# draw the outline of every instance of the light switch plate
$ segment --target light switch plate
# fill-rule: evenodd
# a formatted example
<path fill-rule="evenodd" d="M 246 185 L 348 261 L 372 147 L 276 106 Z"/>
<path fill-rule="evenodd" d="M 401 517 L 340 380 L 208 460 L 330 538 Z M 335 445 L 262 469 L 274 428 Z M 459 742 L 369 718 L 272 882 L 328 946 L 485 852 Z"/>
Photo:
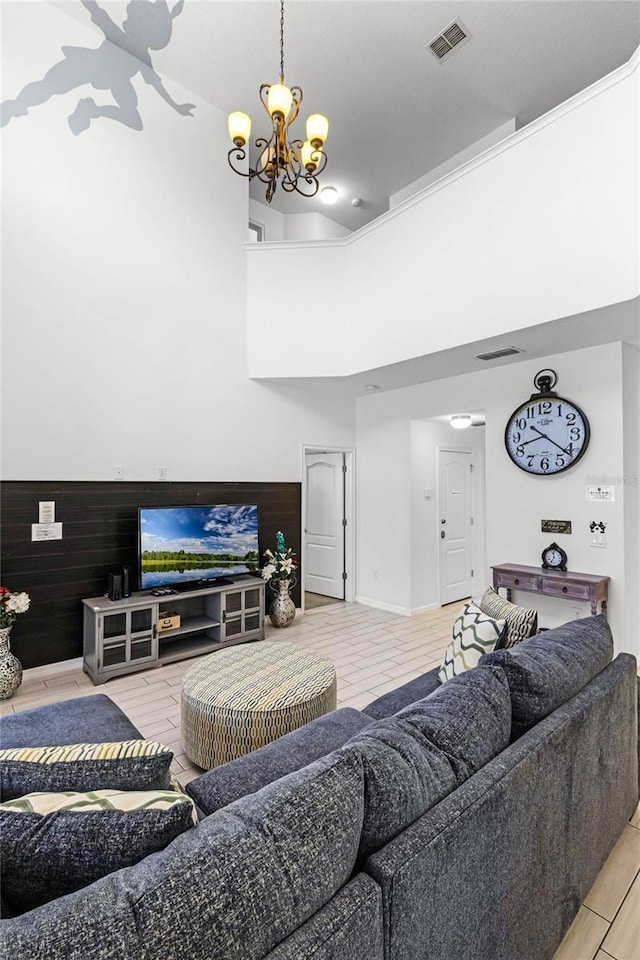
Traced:
<path fill-rule="evenodd" d="M 590 502 L 615 502 L 615 489 L 613 485 L 596 486 L 590 485 L 586 485 L 586 499 Z"/>
<path fill-rule="evenodd" d="M 55 501 L 39 501 L 39 524 L 52 523 L 55 521 Z"/>
<path fill-rule="evenodd" d="M 31 541 L 62 540 L 62 522 L 55 522 L 53 523 L 40 523 L 31 525 L 32 531 Z"/>

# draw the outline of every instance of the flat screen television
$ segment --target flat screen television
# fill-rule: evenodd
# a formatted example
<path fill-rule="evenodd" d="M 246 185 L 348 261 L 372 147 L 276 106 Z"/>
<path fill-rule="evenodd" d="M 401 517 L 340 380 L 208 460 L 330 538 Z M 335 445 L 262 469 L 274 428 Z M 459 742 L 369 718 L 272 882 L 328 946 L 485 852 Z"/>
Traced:
<path fill-rule="evenodd" d="M 227 505 L 221 504 L 168 507 L 139 508 L 139 585 L 141 590 L 170 587 L 186 589 L 221 579 L 257 571 L 259 567 L 258 526 L 258 509 L 256 505 Z"/>

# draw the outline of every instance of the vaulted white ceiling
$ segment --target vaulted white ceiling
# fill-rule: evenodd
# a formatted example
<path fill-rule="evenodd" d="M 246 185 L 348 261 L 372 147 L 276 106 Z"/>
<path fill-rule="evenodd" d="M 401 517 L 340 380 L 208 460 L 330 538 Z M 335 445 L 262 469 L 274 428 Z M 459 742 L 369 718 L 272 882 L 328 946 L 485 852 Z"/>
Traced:
<path fill-rule="evenodd" d="M 387 209 L 388 197 L 513 117 L 521 127 L 625 62 L 640 42 L 640 4 L 634 0 L 472 0 L 415 0 L 287 0 L 285 8 L 285 73 L 288 84 L 299 84 L 305 93 L 301 116 L 320 111 L 329 117 L 328 164 L 322 182 L 338 187 L 339 203 L 328 209 L 318 201 L 278 193 L 271 206 L 285 213 L 319 211 L 354 230 Z M 259 84 L 279 80 L 279 0 L 186 0 L 168 47 L 153 53 L 154 66 L 166 78 L 174 80 L 227 112 L 239 108 L 253 116 L 255 136 L 267 131 L 267 118 L 258 100 Z M 461 19 L 471 38 L 439 63 L 425 45 L 455 18 Z M 80 0 L 55 0 L 55 5 L 80 20 L 90 21 Z M 114 19 L 123 21 L 127 4 L 121 0 L 102 0 Z M 263 201 L 263 188 L 254 182 L 250 194 Z M 351 202 L 356 197 L 364 202 L 356 209 Z"/>

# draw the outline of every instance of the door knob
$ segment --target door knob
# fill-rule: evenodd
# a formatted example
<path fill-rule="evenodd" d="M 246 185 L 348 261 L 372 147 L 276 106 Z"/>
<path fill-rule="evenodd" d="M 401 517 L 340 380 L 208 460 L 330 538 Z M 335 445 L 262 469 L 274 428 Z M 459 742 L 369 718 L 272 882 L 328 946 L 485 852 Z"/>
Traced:
<path fill-rule="evenodd" d="M 446 524 L 446 519 L 441 519 L 441 524 Z"/>
<path fill-rule="evenodd" d="M 445 539 L 445 537 L 446 535 L 444 530 L 442 530 L 440 535 L 441 537 L 441 539 Z"/>

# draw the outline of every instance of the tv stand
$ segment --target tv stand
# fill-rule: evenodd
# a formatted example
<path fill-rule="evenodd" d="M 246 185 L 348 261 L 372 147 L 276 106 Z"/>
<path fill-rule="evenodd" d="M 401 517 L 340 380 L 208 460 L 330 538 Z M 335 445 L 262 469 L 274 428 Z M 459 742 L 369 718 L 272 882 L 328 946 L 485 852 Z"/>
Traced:
<path fill-rule="evenodd" d="M 150 591 L 142 591 L 120 601 L 110 601 L 106 596 L 84 599 L 84 646 L 83 669 L 97 685 L 109 679 L 211 652 L 227 646 L 264 638 L 265 581 L 238 577 L 192 586 L 173 595 L 162 597 L 153 596 Z M 180 621 L 168 629 L 162 629 L 162 621 L 173 617 Z"/>

